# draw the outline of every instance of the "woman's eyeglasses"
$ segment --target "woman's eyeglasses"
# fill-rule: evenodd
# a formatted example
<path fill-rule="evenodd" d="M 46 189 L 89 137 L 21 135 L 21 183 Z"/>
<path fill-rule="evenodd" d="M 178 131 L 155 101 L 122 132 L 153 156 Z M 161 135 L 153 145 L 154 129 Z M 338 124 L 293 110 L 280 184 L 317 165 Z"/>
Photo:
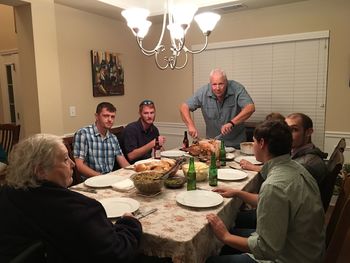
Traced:
<path fill-rule="evenodd" d="M 149 100 L 145 100 L 141 102 L 139 106 L 146 105 L 152 105 L 155 103 L 153 101 Z"/>

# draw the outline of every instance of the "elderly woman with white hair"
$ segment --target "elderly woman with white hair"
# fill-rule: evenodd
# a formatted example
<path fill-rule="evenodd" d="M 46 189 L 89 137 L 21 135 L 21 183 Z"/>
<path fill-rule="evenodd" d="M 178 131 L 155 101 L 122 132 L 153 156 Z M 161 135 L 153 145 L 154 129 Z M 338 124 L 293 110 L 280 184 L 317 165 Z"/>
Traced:
<path fill-rule="evenodd" d="M 72 170 L 74 163 L 69 157 L 61 138 L 53 135 L 43 134 L 37 134 L 17 144 L 9 156 L 9 164 L 6 177 L 6 185 L 0 189 L 0 209 L 1 213 L 0 220 L 0 262 L 7 262 L 34 241 L 39 240 L 43 242 L 47 253 L 48 262 L 126 262 L 136 255 L 142 233 L 142 227 L 139 221 L 130 215 L 125 215 L 114 224 L 107 218 L 104 208 L 98 201 L 67 189 L 72 182 Z"/>

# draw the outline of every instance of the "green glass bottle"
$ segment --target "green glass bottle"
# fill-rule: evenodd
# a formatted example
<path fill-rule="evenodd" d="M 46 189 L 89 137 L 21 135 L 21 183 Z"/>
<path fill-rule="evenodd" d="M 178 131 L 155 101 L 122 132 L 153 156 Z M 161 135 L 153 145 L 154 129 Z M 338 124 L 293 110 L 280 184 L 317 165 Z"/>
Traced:
<path fill-rule="evenodd" d="M 217 186 L 218 182 L 217 181 L 217 172 L 218 174 L 216 163 L 216 157 L 215 153 L 212 153 L 211 156 L 211 161 L 209 171 L 209 185 L 212 186 Z"/>
<path fill-rule="evenodd" d="M 187 174 L 187 190 L 196 190 L 196 172 L 194 162 L 194 158 L 192 157 L 190 157 L 189 168 Z"/>
<path fill-rule="evenodd" d="M 221 143 L 219 157 L 221 167 L 222 166 L 226 166 L 226 152 L 224 142 L 222 139 Z"/>

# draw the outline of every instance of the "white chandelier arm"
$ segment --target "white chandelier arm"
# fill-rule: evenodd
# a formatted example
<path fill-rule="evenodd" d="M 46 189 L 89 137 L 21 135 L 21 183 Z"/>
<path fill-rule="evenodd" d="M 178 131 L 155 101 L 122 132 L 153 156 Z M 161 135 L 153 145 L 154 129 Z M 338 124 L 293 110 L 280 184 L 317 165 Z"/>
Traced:
<path fill-rule="evenodd" d="M 208 44 L 208 35 L 206 35 L 205 38 L 205 43 L 203 47 L 199 50 L 193 50 L 193 51 L 189 49 L 185 46 L 184 45 L 183 49 L 186 53 L 188 52 L 192 54 L 196 54 L 200 53 L 205 50 Z"/>

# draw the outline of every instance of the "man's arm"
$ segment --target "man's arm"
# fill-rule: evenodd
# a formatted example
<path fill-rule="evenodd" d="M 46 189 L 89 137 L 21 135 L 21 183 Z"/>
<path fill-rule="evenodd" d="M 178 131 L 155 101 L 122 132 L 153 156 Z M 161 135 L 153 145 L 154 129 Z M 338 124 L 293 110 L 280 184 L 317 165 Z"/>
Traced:
<path fill-rule="evenodd" d="M 123 155 L 117 155 L 116 158 L 116 160 L 121 168 L 122 168 L 126 167 L 130 165 L 129 163 Z"/>
<path fill-rule="evenodd" d="M 213 191 L 218 193 L 224 197 L 228 197 L 226 198 L 232 197 L 236 197 L 240 198 L 243 202 L 247 203 L 254 207 L 256 207 L 258 202 L 259 195 L 257 194 L 251 193 L 244 191 L 232 188 L 226 187 L 219 187 L 214 189 L 213 190 Z"/>
<path fill-rule="evenodd" d="M 131 161 L 135 160 L 137 158 L 146 154 L 154 148 L 155 144 L 155 139 L 147 143 L 147 144 L 135 149 L 127 154 L 128 159 Z M 166 140 L 164 136 L 158 136 L 158 138 L 160 146 L 163 146 Z"/>
<path fill-rule="evenodd" d="M 247 104 L 241 111 L 241 112 L 232 119 L 231 118 L 231 122 L 235 125 L 236 125 L 243 122 L 249 118 L 255 111 L 255 105 L 253 104 Z M 230 133 L 233 126 L 231 123 L 225 123 L 221 128 L 221 133 L 225 135 L 226 134 Z"/>
<path fill-rule="evenodd" d="M 87 177 L 91 177 L 100 175 L 100 173 L 92 169 L 85 164 L 83 159 L 79 158 L 74 158 L 75 160 L 76 167 L 79 173 L 80 173 Z"/>
<path fill-rule="evenodd" d="M 230 246 L 243 252 L 250 252 L 250 250 L 248 244 L 248 239 L 244 237 L 241 237 L 236 235 L 232 235 L 227 229 L 223 222 L 217 215 L 213 214 L 208 214 L 206 217 L 213 230 L 216 237 L 226 245 Z"/>
<path fill-rule="evenodd" d="M 187 104 L 186 103 L 182 103 L 180 107 L 180 112 L 182 119 L 188 128 L 190 136 L 191 136 L 194 138 L 198 137 L 198 132 L 191 117 L 189 108 Z"/>

